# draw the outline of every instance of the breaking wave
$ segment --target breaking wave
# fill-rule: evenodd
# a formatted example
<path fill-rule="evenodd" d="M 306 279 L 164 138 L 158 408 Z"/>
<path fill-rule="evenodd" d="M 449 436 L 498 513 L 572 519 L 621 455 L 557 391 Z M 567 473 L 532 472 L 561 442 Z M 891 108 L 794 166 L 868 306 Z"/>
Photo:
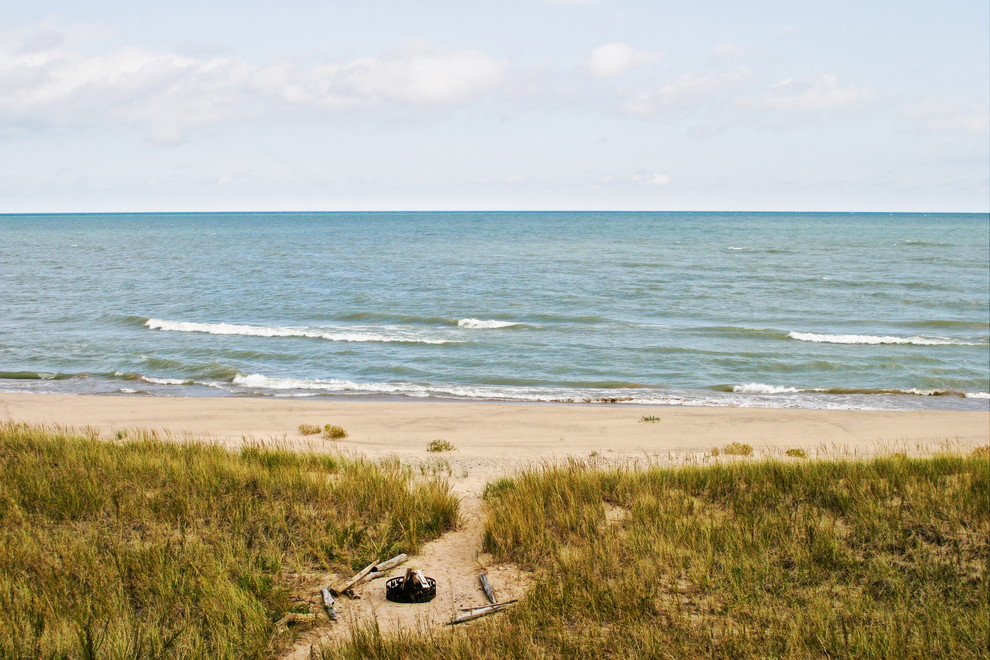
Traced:
<path fill-rule="evenodd" d="M 967 393 L 951 389 L 893 388 L 857 388 L 839 387 L 817 388 L 802 388 L 755 383 L 736 385 L 729 387 L 721 386 L 714 389 L 725 391 L 731 391 L 736 393 L 755 394 L 810 393 L 850 395 L 892 395 L 941 396 L 951 396 L 971 398 L 985 398 L 979 395 L 987 393 Z"/>
<path fill-rule="evenodd" d="M 148 319 L 144 325 L 150 329 L 165 331 L 202 333 L 216 335 L 229 335 L 267 337 L 290 337 L 311 338 L 337 342 L 424 343 L 423 344 L 463 343 L 457 340 L 426 336 L 421 333 L 407 329 L 384 326 L 352 326 L 320 329 L 292 327 L 243 325 L 226 323 L 200 323 L 172 321 L 157 319 Z"/>
<path fill-rule="evenodd" d="M 820 343 L 876 345 L 880 344 L 923 345 L 929 346 L 938 345 L 979 345 L 941 337 L 927 337 L 917 336 L 909 337 L 887 336 L 857 335 L 845 334 L 841 335 L 812 333 L 792 331 L 788 333 L 788 337 L 801 341 Z"/>
<path fill-rule="evenodd" d="M 459 319 L 457 323 L 458 327 L 469 329 L 497 329 L 522 326 L 522 323 L 508 321 L 490 320 L 482 320 L 471 318 Z"/>

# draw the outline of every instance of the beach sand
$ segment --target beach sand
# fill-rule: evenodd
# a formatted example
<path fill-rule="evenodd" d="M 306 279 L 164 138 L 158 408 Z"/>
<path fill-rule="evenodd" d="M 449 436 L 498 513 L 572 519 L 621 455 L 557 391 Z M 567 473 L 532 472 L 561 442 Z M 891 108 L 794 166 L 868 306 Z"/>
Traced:
<path fill-rule="evenodd" d="M 293 448 L 334 448 L 370 456 L 424 457 L 428 441 L 444 438 L 457 448 L 444 456 L 477 462 L 488 473 L 567 456 L 585 457 L 594 452 L 629 458 L 643 458 L 702 452 L 732 441 L 751 444 L 758 453 L 801 447 L 813 455 L 816 450 L 866 456 L 879 452 L 933 449 L 947 443 L 968 447 L 988 442 L 990 416 L 986 412 L 826 410 L 559 404 L 468 403 L 445 401 L 386 401 L 329 399 L 215 398 L 0 394 L 0 420 L 94 428 L 107 435 L 123 429 L 151 429 L 201 437 L 236 447 L 247 440 L 275 442 Z M 302 423 L 321 425 L 331 423 L 346 428 L 350 437 L 334 443 L 302 436 L 296 428 Z M 658 416 L 661 421 L 650 423 L 640 421 L 645 416 Z"/>
<path fill-rule="evenodd" d="M 710 462 L 711 449 L 735 441 L 753 446 L 755 455 L 781 455 L 788 448 L 802 448 L 812 457 L 862 457 L 895 452 L 921 455 L 939 451 L 967 452 L 989 442 L 990 416 L 985 412 L 904 411 L 840 411 L 787 409 L 658 407 L 610 405 L 467 403 L 444 401 L 400 401 L 246 398 L 171 398 L 103 396 L 0 394 L 0 420 L 93 429 L 106 437 L 131 429 L 169 431 L 176 439 L 195 438 L 235 447 L 246 442 L 262 442 L 292 449 L 336 451 L 375 458 L 394 457 L 420 471 L 447 477 L 462 503 L 462 521 L 459 528 L 426 545 L 408 564 L 422 569 L 441 584 L 436 600 L 426 605 L 397 605 L 384 600 L 384 579 L 365 585 L 361 600 L 340 599 L 341 622 L 330 624 L 328 620 L 302 633 L 293 649 L 288 649 L 282 657 L 308 658 L 310 646 L 326 638 L 345 637 L 353 624 L 375 619 L 383 631 L 441 626 L 458 608 L 484 604 L 476 576 L 486 569 L 500 600 L 522 597 L 531 577 L 513 565 L 496 565 L 481 551 L 482 497 L 486 483 L 526 467 L 573 457 L 612 463 L 656 461 L 663 463 Z M 350 436 L 337 442 L 299 434 L 299 424 L 336 424 L 346 429 Z M 311 584 L 301 586 L 314 611 L 318 611 L 318 583 L 333 583 L 345 576 L 311 575 Z M 428 453 L 426 444 L 440 438 L 456 447 L 452 452 Z M 644 416 L 660 417 L 656 422 L 642 422 Z"/>

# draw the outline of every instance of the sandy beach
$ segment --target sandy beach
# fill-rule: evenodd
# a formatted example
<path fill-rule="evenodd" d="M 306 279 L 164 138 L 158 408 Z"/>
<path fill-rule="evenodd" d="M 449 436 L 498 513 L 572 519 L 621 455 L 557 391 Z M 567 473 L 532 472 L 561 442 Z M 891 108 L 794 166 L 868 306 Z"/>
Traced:
<path fill-rule="evenodd" d="M 430 401 L 319 400 L 240 398 L 172 398 L 5 394 L 0 395 L 0 419 L 34 424 L 91 427 L 107 434 L 126 429 L 151 429 L 206 439 L 233 446 L 249 441 L 271 442 L 293 448 L 333 448 L 370 456 L 425 457 L 427 442 L 443 438 L 457 448 L 444 456 L 476 464 L 485 473 L 570 456 L 585 457 L 594 452 L 618 458 L 644 458 L 704 452 L 732 441 L 751 444 L 759 455 L 799 446 L 810 453 L 845 453 L 864 456 L 887 451 L 926 452 L 949 444 L 965 448 L 986 443 L 990 434 L 990 415 L 984 412 L 821 410 L 752 408 L 660 407 L 609 405 L 559 405 Z M 302 436 L 296 428 L 301 424 L 341 425 L 350 435 L 335 444 Z M 661 418 L 652 424 L 640 420 L 647 415 Z"/>

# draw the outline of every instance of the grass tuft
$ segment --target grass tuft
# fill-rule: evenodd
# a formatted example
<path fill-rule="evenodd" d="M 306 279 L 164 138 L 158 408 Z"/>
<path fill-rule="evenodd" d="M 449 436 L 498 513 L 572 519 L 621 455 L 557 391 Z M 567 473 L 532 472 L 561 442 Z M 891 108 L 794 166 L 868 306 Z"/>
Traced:
<path fill-rule="evenodd" d="M 306 424 L 299 424 L 298 429 L 299 433 L 305 436 L 319 434 L 323 430 L 318 425 Z"/>
<path fill-rule="evenodd" d="M 785 454 L 789 457 L 802 458 L 807 458 L 807 453 L 804 449 L 798 448 L 791 448 L 786 450 Z"/>
<path fill-rule="evenodd" d="M 339 426 L 328 424 L 323 427 L 323 436 L 325 439 L 332 440 L 342 439 L 348 437 L 348 433 L 346 430 Z"/>
<path fill-rule="evenodd" d="M 427 452 L 441 452 L 452 451 L 456 449 L 450 442 L 444 439 L 436 439 L 429 442 L 427 446 Z"/>
<path fill-rule="evenodd" d="M 662 421 L 662 417 L 656 416 L 651 415 L 649 416 L 645 416 L 641 417 L 640 422 L 649 423 L 654 423 Z"/>
<path fill-rule="evenodd" d="M 732 442 L 723 446 L 722 451 L 725 455 L 746 456 L 751 456 L 753 453 L 753 447 L 748 444 L 736 442 Z"/>
<path fill-rule="evenodd" d="M 990 445 L 976 447 L 972 452 L 971 456 L 978 458 L 990 458 Z"/>

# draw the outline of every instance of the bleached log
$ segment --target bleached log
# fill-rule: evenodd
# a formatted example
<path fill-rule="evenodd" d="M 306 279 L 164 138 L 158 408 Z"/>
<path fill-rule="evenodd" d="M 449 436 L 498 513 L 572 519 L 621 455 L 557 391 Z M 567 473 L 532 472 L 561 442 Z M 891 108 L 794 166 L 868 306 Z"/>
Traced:
<path fill-rule="evenodd" d="M 378 564 L 374 567 L 373 572 L 384 572 L 396 567 L 408 560 L 408 555 L 404 553 Z"/>
<path fill-rule="evenodd" d="M 486 597 L 491 604 L 495 604 L 497 601 L 492 587 L 485 572 L 482 572 L 479 576 L 479 580 Z"/>
<path fill-rule="evenodd" d="M 352 591 L 367 582 L 376 579 L 384 577 L 387 571 L 400 565 L 409 559 L 407 554 L 401 554 L 390 559 L 375 565 L 371 572 L 361 578 L 356 582 L 350 585 L 349 590 Z"/>
<path fill-rule="evenodd" d="M 339 587 L 331 590 L 333 594 L 338 595 L 345 594 L 356 584 L 372 571 L 379 562 L 377 560 L 370 564 L 356 574 L 348 581 Z"/>
<path fill-rule="evenodd" d="M 325 587 L 321 588 L 321 593 L 324 607 L 328 616 L 331 620 L 336 621 L 338 616 L 335 607 L 336 607 L 336 603 L 329 590 Z"/>

